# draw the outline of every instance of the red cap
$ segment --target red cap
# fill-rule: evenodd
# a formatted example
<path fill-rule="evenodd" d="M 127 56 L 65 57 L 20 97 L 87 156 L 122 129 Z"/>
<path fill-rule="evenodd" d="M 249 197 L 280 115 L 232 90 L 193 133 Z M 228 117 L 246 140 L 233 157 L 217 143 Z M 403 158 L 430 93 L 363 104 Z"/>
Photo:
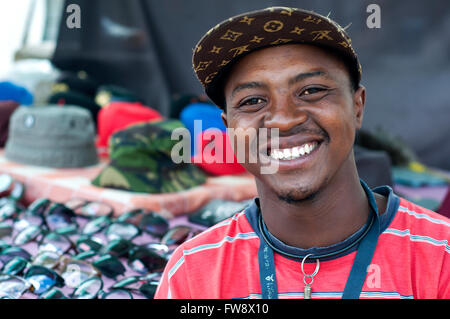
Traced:
<path fill-rule="evenodd" d="M 227 133 L 219 130 L 208 129 L 199 134 L 197 138 L 197 146 L 198 150 L 196 155 L 192 157 L 192 162 L 197 165 L 206 172 L 213 175 L 231 175 L 244 173 L 246 170 L 237 160 L 235 156 Z M 229 161 L 227 163 L 227 156 L 229 157 Z"/>
<path fill-rule="evenodd" d="M 101 109 L 98 114 L 98 136 L 97 145 L 100 155 L 107 155 L 108 149 L 108 141 L 110 136 L 116 132 L 129 126 L 141 122 L 158 121 L 163 119 L 163 116 L 157 111 L 138 102 L 112 102 Z"/>

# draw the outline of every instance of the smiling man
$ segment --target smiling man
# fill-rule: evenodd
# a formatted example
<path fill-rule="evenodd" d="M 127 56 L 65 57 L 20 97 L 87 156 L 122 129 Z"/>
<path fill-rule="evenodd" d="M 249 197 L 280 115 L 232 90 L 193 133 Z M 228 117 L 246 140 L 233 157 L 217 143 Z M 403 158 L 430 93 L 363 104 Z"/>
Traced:
<path fill-rule="evenodd" d="M 255 178 L 259 197 L 245 210 L 207 230 L 179 247 L 173 254 L 167 266 L 156 294 L 156 298 L 450 298 L 450 223 L 448 219 L 400 198 L 387 186 L 371 189 L 359 178 L 353 153 L 355 134 L 362 124 L 366 89 L 360 85 L 361 67 L 348 35 L 335 21 L 312 12 L 292 8 L 276 7 L 243 14 L 224 21 L 206 33 L 194 50 L 194 69 L 207 94 L 223 110 L 222 119 L 229 129 L 278 131 L 275 135 L 268 133 L 266 141 L 246 139 L 247 144 L 258 143 L 258 161 L 241 163 Z M 277 171 L 265 175 L 261 168 L 268 162 L 277 165 Z"/>

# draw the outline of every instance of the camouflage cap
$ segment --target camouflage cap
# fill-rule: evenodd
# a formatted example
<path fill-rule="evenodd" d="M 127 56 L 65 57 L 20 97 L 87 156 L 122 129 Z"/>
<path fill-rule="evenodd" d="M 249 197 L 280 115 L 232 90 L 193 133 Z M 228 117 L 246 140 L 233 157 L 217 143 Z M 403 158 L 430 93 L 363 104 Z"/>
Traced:
<path fill-rule="evenodd" d="M 165 193 L 182 191 L 203 184 L 206 180 L 206 176 L 201 170 L 191 163 L 174 163 L 171 157 L 171 149 L 179 141 L 171 139 L 173 129 L 185 127 L 179 120 L 165 120 L 158 122 L 147 122 L 133 125 L 117 132 L 109 140 L 111 161 L 92 182 L 93 185 L 136 192 L 153 193 Z"/>

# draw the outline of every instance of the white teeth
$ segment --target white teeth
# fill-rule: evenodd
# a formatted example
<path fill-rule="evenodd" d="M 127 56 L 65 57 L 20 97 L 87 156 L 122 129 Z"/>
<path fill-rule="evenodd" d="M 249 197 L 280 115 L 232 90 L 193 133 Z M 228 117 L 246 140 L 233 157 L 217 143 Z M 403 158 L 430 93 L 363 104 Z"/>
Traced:
<path fill-rule="evenodd" d="M 278 160 L 290 160 L 295 159 L 306 154 L 310 154 L 318 145 L 317 141 L 311 143 L 307 143 L 299 147 L 296 147 L 284 149 L 275 149 L 271 151 L 270 155 L 273 159 Z"/>

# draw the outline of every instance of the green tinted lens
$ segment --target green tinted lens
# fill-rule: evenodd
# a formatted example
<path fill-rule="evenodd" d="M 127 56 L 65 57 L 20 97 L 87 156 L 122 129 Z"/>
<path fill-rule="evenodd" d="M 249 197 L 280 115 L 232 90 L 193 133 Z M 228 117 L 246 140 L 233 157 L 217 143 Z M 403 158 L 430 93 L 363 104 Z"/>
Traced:
<path fill-rule="evenodd" d="M 79 299 L 92 299 L 96 298 L 98 294 L 101 290 L 103 286 L 103 283 L 101 279 L 97 277 L 95 277 L 86 280 L 79 285 L 77 289 L 73 292 L 72 297 L 72 298 Z"/>
<path fill-rule="evenodd" d="M 168 260 L 163 256 L 157 253 L 157 252 L 141 246 L 142 247 L 137 247 L 131 251 L 128 262 L 128 264 L 132 269 L 141 274 L 145 274 L 151 272 L 158 272 L 163 270 Z"/>
<path fill-rule="evenodd" d="M 17 299 L 26 291 L 32 286 L 25 280 L 19 277 L 15 276 L 2 274 L 0 277 L 0 295 L 2 298 Z"/>
<path fill-rule="evenodd" d="M 140 278 L 142 277 L 138 276 L 130 276 L 132 277 L 128 277 L 121 280 L 112 285 L 111 288 L 115 289 L 119 288 L 132 289 L 139 289 L 139 288 L 141 285 Z"/>
<path fill-rule="evenodd" d="M 78 250 L 82 252 L 92 250 L 96 252 L 98 252 L 102 247 L 102 243 L 100 243 L 94 239 L 85 235 L 81 235 L 77 240 L 76 245 Z"/>
<path fill-rule="evenodd" d="M 181 225 L 180 226 L 176 226 L 168 230 L 161 240 L 162 245 L 163 244 L 169 245 L 179 245 L 188 239 L 191 234 L 192 230 L 189 226 Z"/>
<path fill-rule="evenodd" d="M 53 251 L 42 251 L 36 255 L 33 260 L 32 264 L 34 265 L 43 266 L 49 268 L 49 269 L 54 267 L 58 264 L 60 256 L 62 256 L 58 253 Z"/>
<path fill-rule="evenodd" d="M 132 224 L 119 222 L 115 222 L 108 227 L 106 231 L 106 235 L 109 241 L 116 239 L 121 238 L 128 240 L 131 240 L 140 234 L 140 232 L 139 228 Z"/>
<path fill-rule="evenodd" d="M 116 289 L 106 293 L 102 294 L 101 299 L 133 299 L 133 297 L 131 293 L 129 291 L 121 289 Z"/>
<path fill-rule="evenodd" d="M 110 254 L 118 257 L 126 255 L 129 251 L 134 245 L 131 241 L 125 239 L 119 238 L 111 241 L 105 246 L 102 248 L 101 252 L 104 254 Z"/>
<path fill-rule="evenodd" d="M 67 236 L 53 232 L 46 234 L 41 241 L 39 247 L 39 251 L 52 251 L 56 252 L 60 254 L 63 254 L 70 250 L 73 246 L 73 244 Z"/>
<path fill-rule="evenodd" d="M 30 226 L 26 228 L 16 235 L 13 241 L 14 246 L 15 245 L 23 245 L 27 243 L 36 239 L 41 233 L 41 227 L 34 225 L 30 225 Z"/>
<path fill-rule="evenodd" d="M 157 281 L 151 281 L 143 284 L 139 289 L 139 290 L 145 297 L 149 299 L 153 299 L 155 294 L 158 287 L 159 282 Z"/>
<path fill-rule="evenodd" d="M 12 259 L 7 263 L 3 266 L 2 273 L 6 274 L 15 275 L 20 275 L 28 265 L 28 261 L 25 259 L 21 257 L 15 257 Z"/>
<path fill-rule="evenodd" d="M 107 216 L 100 216 L 88 222 L 85 226 L 82 231 L 82 234 L 89 235 L 91 235 L 99 232 L 106 228 L 107 226 L 111 224 L 112 220 Z"/>
<path fill-rule="evenodd" d="M 0 223 L 0 239 L 2 238 L 11 236 L 13 229 L 12 225 L 5 223 Z"/>
<path fill-rule="evenodd" d="M 52 202 L 48 199 L 44 198 L 40 198 L 32 202 L 28 207 L 27 211 L 35 215 L 43 216 L 45 211 L 50 204 Z"/>
<path fill-rule="evenodd" d="M 67 298 L 63 293 L 62 291 L 56 288 L 53 288 L 48 291 L 44 293 L 39 296 L 39 299 L 67 299 Z"/>
<path fill-rule="evenodd" d="M 143 216 L 139 224 L 140 228 L 144 231 L 152 235 L 157 237 L 161 237 L 166 233 L 169 228 L 169 224 L 168 221 L 161 216 L 154 212 L 151 212 Z"/>
<path fill-rule="evenodd" d="M 5 199 L 1 201 L 3 202 L 0 206 L 0 221 L 4 221 L 10 218 L 14 217 L 23 211 L 23 210 L 20 205 L 13 201 L 8 199 Z"/>
<path fill-rule="evenodd" d="M 106 254 L 101 256 L 95 261 L 92 264 L 101 271 L 103 275 L 109 278 L 115 278 L 119 275 L 123 275 L 125 273 L 126 269 L 118 258 L 109 254 Z"/>
<path fill-rule="evenodd" d="M 118 216 L 116 220 L 118 222 L 124 222 L 133 224 L 137 224 L 137 222 L 140 216 L 144 214 L 146 212 L 142 209 L 134 209 L 136 210 L 129 211 Z"/>

